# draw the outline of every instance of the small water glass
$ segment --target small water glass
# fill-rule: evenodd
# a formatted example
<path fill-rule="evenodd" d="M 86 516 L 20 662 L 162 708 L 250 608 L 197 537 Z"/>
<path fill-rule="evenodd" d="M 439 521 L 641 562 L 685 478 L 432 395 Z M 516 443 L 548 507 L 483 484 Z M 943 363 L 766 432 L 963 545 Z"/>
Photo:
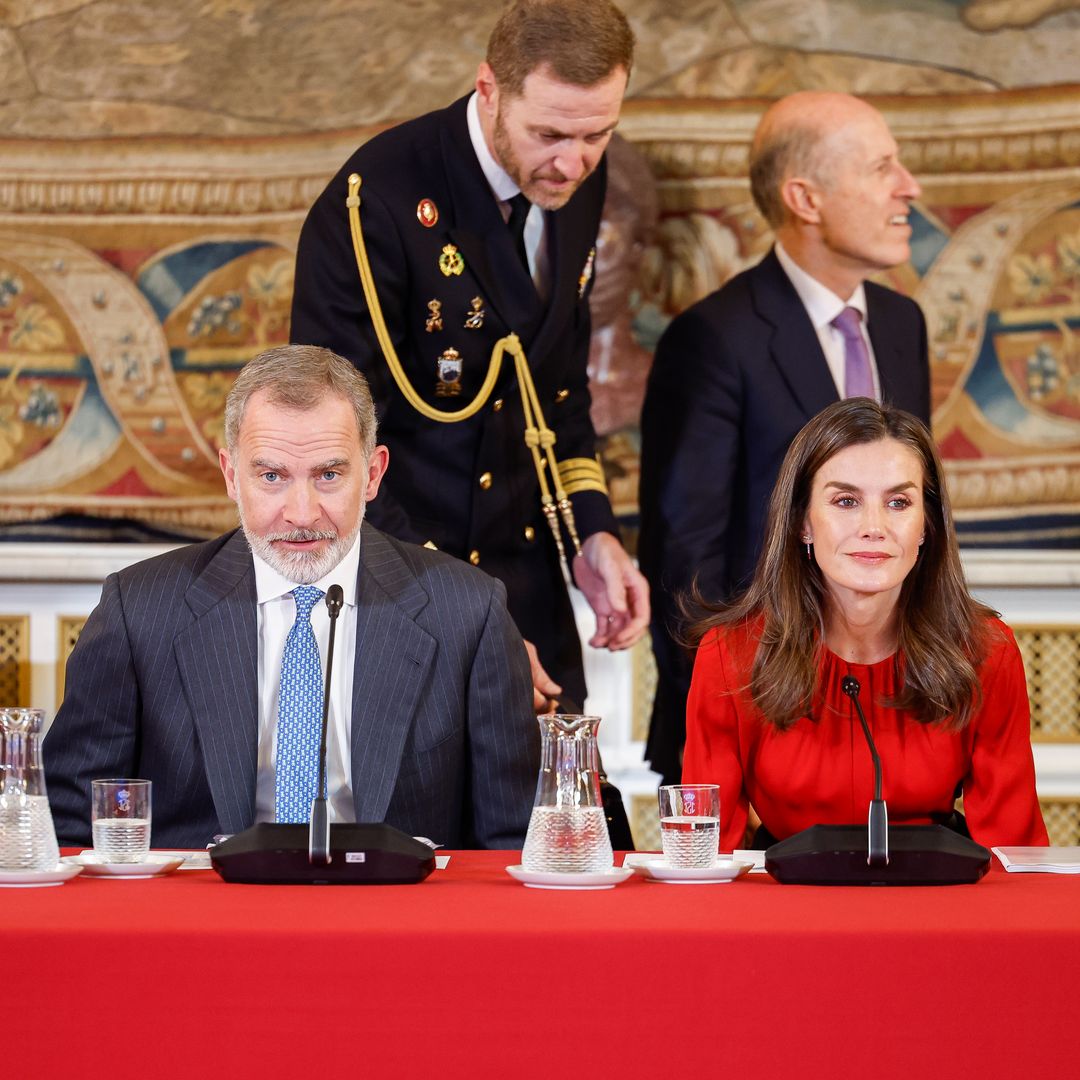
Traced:
<path fill-rule="evenodd" d="M 681 785 L 660 786 L 658 794 L 662 845 L 665 858 L 671 866 L 683 868 L 710 867 L 718 858 L 720 805 L 718 784 Z"/>
<path fill-rule="evenodd" d="M 121 779 L 92 780 L 92 827 L 94 852 L 101 861 L 109 863 L 137 863 L 143 861 L 149 852 L 151 831 L 151 780 Z"/>

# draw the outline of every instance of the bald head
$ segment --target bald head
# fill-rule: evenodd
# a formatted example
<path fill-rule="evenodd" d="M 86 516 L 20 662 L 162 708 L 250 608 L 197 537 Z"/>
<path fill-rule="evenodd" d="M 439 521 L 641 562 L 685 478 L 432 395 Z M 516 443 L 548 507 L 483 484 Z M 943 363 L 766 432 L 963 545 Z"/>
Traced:
<path fill-rule="evenodd" d="M 754 199 L 774 230 L 778 245 L 805 271 L 845 301 L 866 277 L 901 264 L 910 257 L 910 205 L 921 193 L 921 187 L 900 161 L 897 144 L 880 112 L 862 100 L 840 93 L 800 92 L 780 100 L 767 111 L 759 124 L 751 150 L 751 183 Z"/>
<path fill-rule="evenodd" d="M 784 182 L 794 176 L 806 177 L 822 185 L 827 184 L 831 166 L 862 122 L 874 121 L 885 125 L 878 111 L 865 102 L 848 94 L 816 91 L 802 91 L 787 96 L 774 103 L 763 115 L 756 130 L 750 152 L 750 182 L 754 201 L 770 225 L 776 230 L 786 221 L 787 213 L 782 190 Z"/>

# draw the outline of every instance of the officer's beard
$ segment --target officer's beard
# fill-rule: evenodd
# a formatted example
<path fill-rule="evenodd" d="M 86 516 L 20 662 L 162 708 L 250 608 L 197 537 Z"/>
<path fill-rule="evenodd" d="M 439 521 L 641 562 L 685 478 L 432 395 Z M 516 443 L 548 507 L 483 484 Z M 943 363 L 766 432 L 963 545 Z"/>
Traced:
<path fill-rule="evenodd" d="M 546 180 L 562 183 L 568 179 L 553 169 L 526 175 L 522 166 L 513 148 L 509 133 L 505 125 L 501 105 L 496 113 L 493 131 L 493 147 L 497 161 L 530 202 L 550 211 L 561 209 L 591 173 L 585 172 L 574 186 L 555 193 L 546 191 L 538 181 Z"/>

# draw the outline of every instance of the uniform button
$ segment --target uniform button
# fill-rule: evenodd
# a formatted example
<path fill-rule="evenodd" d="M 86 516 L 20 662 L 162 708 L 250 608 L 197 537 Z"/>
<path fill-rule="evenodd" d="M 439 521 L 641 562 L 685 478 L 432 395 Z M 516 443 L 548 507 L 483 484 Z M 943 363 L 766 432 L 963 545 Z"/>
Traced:
<path fill-rule="evenodd" d="M 527 542 L 533 542 L 535 539 L 535 529 L 531 525 L 524 528 L 524 537 Z"/>
<path fill-rule="evenodd" d="M 480 564 L 480 554 L 478 550 L 474 549 L 469 553 L 469 561 L 474 567 Z"/>
<path fill-rule="evenodd" d="M 484 472 L 479 478 L 478 482 L 481 489 L 486 490 L 491 488 L 493 481 L 493 477 L 491 472 Z"/>
<path fill-rule="evenodd" d="M 569 390 L 564 388 L 558 391 L 555 397 L 555 403 L 560 404 L 566 400 L 569 396 Z"/>
<path fill-rule="evenodd" d="M 503 407 L 504 402 L 503 399 L 496 399 L 493 403 L 493 410 L 496 412 L 500 411 Z"/>

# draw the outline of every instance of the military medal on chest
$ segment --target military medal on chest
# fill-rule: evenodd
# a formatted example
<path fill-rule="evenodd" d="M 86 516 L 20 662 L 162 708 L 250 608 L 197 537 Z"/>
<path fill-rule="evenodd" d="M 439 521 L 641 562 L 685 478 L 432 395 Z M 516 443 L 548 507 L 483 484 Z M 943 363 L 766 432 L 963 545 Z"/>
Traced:
<path fill-rule="evenodd" d="M 437 359 L 437 380 L 434 393 L 439 397 L 455 397 L 460 395 L 461 391 L 462 360 L 458 351 L 452 347 L 448 347 Z"/>
<path fill-rule="evenodd" d="M 429 228 L 433 227 L 438 221 L 439 216 L 437 208 L 434 202 L 429 198 L 422 198 L 418 205 L 416 212 L 417 218 L 424 227 Z"/>
<path fill-rule="evenodd" d="M 438 263 L 441 272 L 445 277 L 460 276 L 464 269 L 465 264 L 463 257 L 454 244 L 448 244 L 443 247 Z"/>
<path fill-rule="evenodd" d="M 428 302 L 428 308 L 429 314 L 426 319 L 425 324 L 425 328 L 428 333 L 438 331 L 443 329 L 443 321 L 441 313 L 441 303 L 438 299 L 433 299 Z"/>
<path fill-rule="evenodd" d="M 482 328 L 484 323 L 485 313 L 483 306 L 483 299 L 478 296 L 471 299 L 471 312 L 465 317 L 464 328 L 472 330 L 477 330 Z"/>
<path fill-rule="evenodd" d="M 579 299 L 583 298 L 586 290 L 592 277 L 596 255 L 596 249 L 594 245 L 590 250 L 579 278 L 578 287 L 578 293 Z"/>

